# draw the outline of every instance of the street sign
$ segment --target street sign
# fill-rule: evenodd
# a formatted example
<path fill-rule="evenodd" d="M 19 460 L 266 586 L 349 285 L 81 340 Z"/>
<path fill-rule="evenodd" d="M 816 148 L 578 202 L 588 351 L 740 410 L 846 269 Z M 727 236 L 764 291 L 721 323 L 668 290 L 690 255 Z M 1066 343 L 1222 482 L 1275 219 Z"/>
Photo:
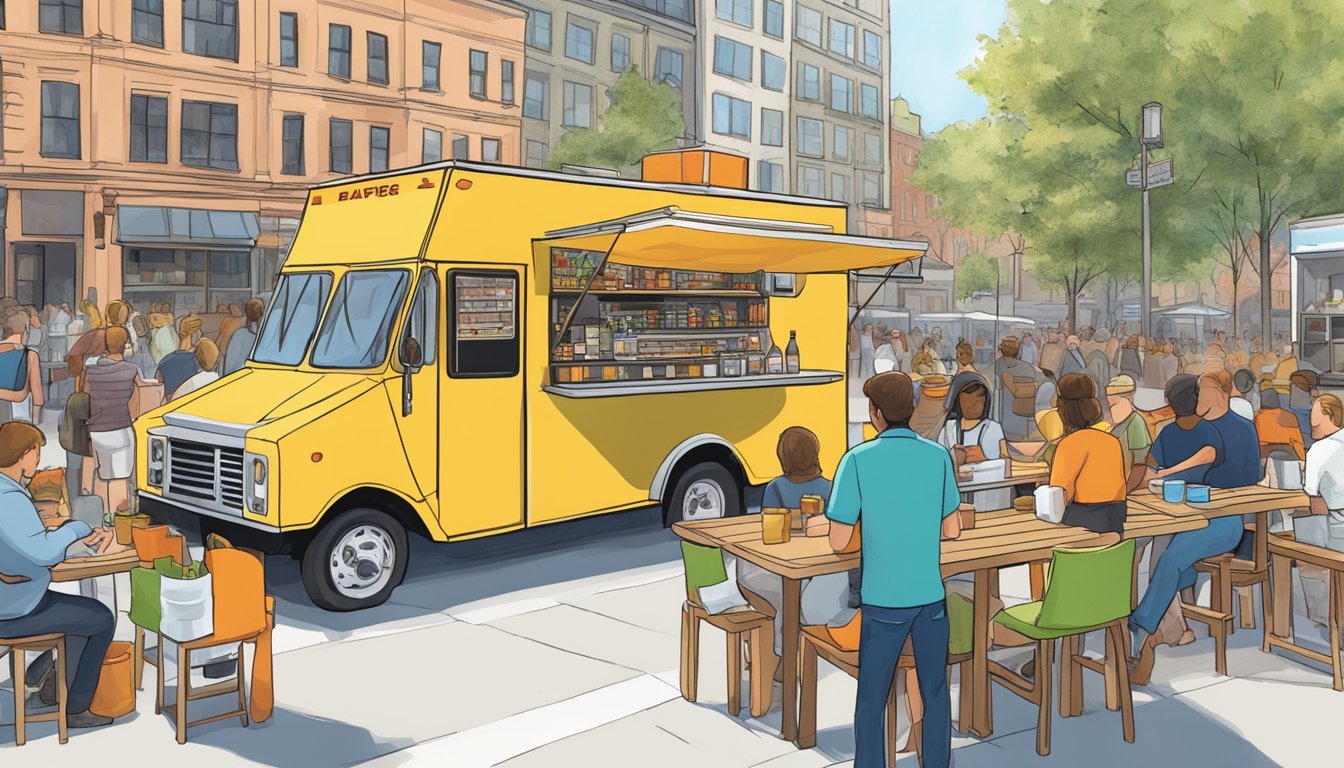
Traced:
<path fill-rule="evenodd" d="M 1174 183 L 1173 167 L 1174 161 L 1169 159 L 1150 165 L 1148 169 L 1148 186 L 1150 189 L 1168 185 Z"/>
<path fill-rule="evenodd" d="M 1131 187 L 1140 188 L 1142 184 L 1142 176 L 1140 170 L 1130 170 L 1126 172 L 1126 184 Z"/>

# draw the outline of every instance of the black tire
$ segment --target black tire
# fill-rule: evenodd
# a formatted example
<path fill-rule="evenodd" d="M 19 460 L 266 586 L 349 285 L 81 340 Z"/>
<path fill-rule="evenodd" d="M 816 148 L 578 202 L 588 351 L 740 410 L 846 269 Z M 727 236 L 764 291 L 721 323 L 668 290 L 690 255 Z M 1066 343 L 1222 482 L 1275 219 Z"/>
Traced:
<path fill-rule="evenodd" d="M 409 558 L 408 538 L 404 527 L 390 515 L 371 508 L 353 508 L 340 513 L 325 524 L 307 545 L 301 560 L 301 573 L 305 590 L 315 605 L 328 611 L 346 612 L 370 608 L 384 603 L 404 578 Z M 356 533 L 362 527 L 367 534 L 391 544 L 390 578 L 375 591 L 356 595 L 341 586 L 333 576 L 331 562 L 338 556 L 347 561 L 352 552 L 336 552 L 337 548 L 348 534 Z"/>
<path fill-rule="evenodd" d="M 669 525 L 687 520 L 685 513 L 688 503 L 687 497 L 693 487 L 698 483 L 707 483 L 718 488 L 722 493 L 723 511 L 722 518 L 740 515 L 743 509 L 743 495 L 741 483 L 734 473 L 720 464 L 713 462 L 702 462 L 689 467 L 679 475 L 672 487 L 672 492 L 664 497 L 664 509 L 665 525 Z"/>

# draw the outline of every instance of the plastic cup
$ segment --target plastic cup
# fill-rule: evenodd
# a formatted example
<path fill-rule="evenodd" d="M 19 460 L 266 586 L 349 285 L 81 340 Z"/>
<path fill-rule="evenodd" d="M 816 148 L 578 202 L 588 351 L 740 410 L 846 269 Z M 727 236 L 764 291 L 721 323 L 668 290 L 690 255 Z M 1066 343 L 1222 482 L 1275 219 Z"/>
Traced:
<path fill-rule="evenodd" d="M 1170 503 L 1183 503 L 1185 499 L 1186 482 L 1179 480 L 1167 480 L 1163 486 L 1163 501 Z"/>
<path fill-rule="evenodd" d="M 791 539 L 791 517 L 790 510 L 781 508 L 777 509 L 763 509 L 762 520 L 762 541 L 766 544 L 777 544 L 788 543 Z"/>

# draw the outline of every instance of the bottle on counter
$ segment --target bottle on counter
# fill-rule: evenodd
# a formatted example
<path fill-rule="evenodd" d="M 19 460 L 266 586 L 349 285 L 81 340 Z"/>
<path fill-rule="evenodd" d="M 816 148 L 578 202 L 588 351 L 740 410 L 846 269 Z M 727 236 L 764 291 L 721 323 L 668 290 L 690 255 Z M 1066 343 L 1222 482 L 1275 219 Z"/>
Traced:
<path fill-rule="evenodd" d="M 790 338 L 785 353 L 785 369 L 788 374 L 796 374 L 800 372 L 800 361 L 799 348 L 796 339 L 796 331 L 790 330 Z"/>
<path fill-rule="evenodd" d="M 784 370 L 784 360 L 783 355 L 777 345 L 773 344 L 772 345 L 767 356 L 766 367 L 766 373 L 770 375 L 775 375 L 782 374 Z"/>

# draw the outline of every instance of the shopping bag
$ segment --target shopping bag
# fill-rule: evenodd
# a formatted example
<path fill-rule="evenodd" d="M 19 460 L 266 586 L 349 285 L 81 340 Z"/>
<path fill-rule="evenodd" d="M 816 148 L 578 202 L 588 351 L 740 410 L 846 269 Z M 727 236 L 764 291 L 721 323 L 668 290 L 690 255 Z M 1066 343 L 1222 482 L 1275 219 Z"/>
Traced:
<path fill-rule="evenodd" d="M 131 600 L 129 616 L 134 624 L 148 632 L 156 633 L 160 631 L 162 616 L 161 589 L 161 575 L 163 570 L 169 569 L 176 565 L 170 555 L 153 561 L 151 567 L 141 567 L 133 569 L 130 574 L 131 586 Z"/>
<path fill-rule="evenodd" d="M 212 580 L 213 598 L 213 633 L 222 640 L 254 637 L 266 628 L 265 593 L 263 565 L 259 558 L 245 551 L 230 547 L 207 548 L 203 560 Z"/>
<path fill-rule="evenodd" d="M 134 648 L 131 643 L 115 641 L 110 644 L 101 667 L 96 689 L 89 709 L 94 715 L 115 718 L 124 716 L 134 711 L 136 703 L 133 679 L 133 660 Z"/>
<path fill-rule="evenodd" d="M 132 532 L 133 542 L 138 556 L 141 562 L 148 563 L 156 562 L 162 558 L 167 557 L 180 561 L 183 556 L 183 540 L 181 536 L 173 535 L 167 525 L 159 525 L 142 528 L 133 528 Z"/>
<path fill-rule="evenodd" d="M 196 562 L 184 567 L 170 561 L 160 572 L 160 588 L 162 617 L 159 630 L 161 634 L 179 643 L 197 640 L 213 634 L 213 581 L 203 562 Z M 157 568 L 161 561 L 156 561 Z"/>
<path fill-rule="evenodd" d="M 266 627 L 257 640 L 254 653 L 249 708 L 250 717 L 254 723 L 264 722 L 271 717 L 274 705 L 272 652 L 272 631 L 274 627 L 275 598 L 268 594 L 265 598 Z"/>

